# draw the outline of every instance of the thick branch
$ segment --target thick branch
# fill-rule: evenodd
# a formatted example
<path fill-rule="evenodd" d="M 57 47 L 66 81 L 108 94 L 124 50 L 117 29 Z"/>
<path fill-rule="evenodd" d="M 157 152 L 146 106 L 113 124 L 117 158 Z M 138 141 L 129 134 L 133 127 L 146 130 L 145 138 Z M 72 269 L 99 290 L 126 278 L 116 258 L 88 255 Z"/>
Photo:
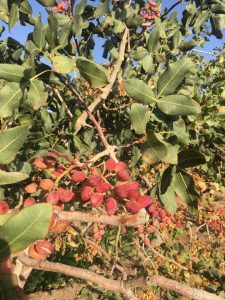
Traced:
<path fill-rule="evenodd" d="M 109 84 L 104 87 L 101 92 L 99 96 L 88 106 L 88 111 L 93 112 L 97 106 L 101 103 L 101 101 L 106 99 L 108 96 L 116 80 L 117 76 L 118 73 L 121 67 L 122 63 L 124 59 L 125 50 L 129 31 L 126 27 L 120 44 L 119 51 L 119 55 L 114 65 L 113 66 L 113 70 L 110 76 L 109 80 Z M 76 133 L 74 134 L 77 134 L 81 128 L 86 122 L 86 120 L 88 116 L 86 111 L 84 111 L 80 116 L 77 121 L 76 124 Z"/>
<path fill-rule="evenodd" d="M 111 216 L 110 216 L 97 213 L 88 213 L 76 211 L 74 212 L 63 211 L 61 212 L 57 212 L 60 218 L 61 219 L 71 221 L 78 221 L 87 223 L 88 222 L 99 223 L 111 225 L 121 225 L 132 226 L 145 223 L 148 222 L 148 215 L 144 210 L 140 210 L 138 214 L 134 215 Z"/>
<path fill-rule="evenodd" d="M 114 280 L 108 279 L 91 271 L 58 263 L 55 263 L 47 261 L 43 261 L 35 260 L 31 258 L 24 254 L 19 254 L 18 259 L 25 265 L 36 269 L 60 273 L 63 274 L 88 281 L 100 286 L 105 289 L 110 290 L 116 293 L 121 293 L 126 299 L 133 300 L 137 300 L 133 293 L 131 289 L 139 287 L 149 288 L 147 287 L 152 286 L 158 286 L 175 292 L 183 296 L 188 297 L 195 300 L 222 300 L 224 299 L 216 295 L 198 289 L 192 288 L 173 280 L 166 278 L 162 276 L 153 276 L 146 278 L 142 277 L 137 279 L 132 279 L 125 281 Z"/>
<path fill-rule="evenodd" d="M 116 293 L 122 293 L 127 299 L 132 300 L 137 300 L 132 291 L 124 288 L 121 281 L 114 280 L 108 279 L 101 275 L 99 275 L 91 271 L 84 269 L 70 266 L 58 263 L 52 263 L 54 262 L 36 260 L 31 258 L 24 254 L 19 254 L 18 258 L 24 265 L 35 268 L 35 269 L 48 271 L 55 272 L 63 274 L 88 281 L 100 286 L 105 289 L 113 291 Z"/>

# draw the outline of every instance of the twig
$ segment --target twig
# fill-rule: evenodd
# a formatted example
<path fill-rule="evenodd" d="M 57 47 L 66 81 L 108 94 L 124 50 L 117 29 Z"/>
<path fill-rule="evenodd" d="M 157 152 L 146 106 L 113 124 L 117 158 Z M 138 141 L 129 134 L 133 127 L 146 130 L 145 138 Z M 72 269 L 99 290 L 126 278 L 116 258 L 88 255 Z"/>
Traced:
<path fill-rule="evenodd" d="M 74 165 L 78 167 L 82 167 L 80 168 L 84 167 L 85 164 L 84 163 L 80 163 L 79 161 L 74 158 L 70 157 L 68 154 L 64 153 L 62 153 L 54 149 L 49 149 L 50 152 L 55 154 L 60 157 L 64 158 L 69 162 Z"/>
<path fill-rule="evenodd" d="M 72 212 L 66 211 L 57 212 L 57 213 L 60 218 L 61 219 L 71 221 L 78 221 L 86 223 L 91 222 L 95 223 L 99 223 L 111 225 L 117 225 L 132 226 L 140 224 L 144 224 L 148 222 L 149 218 L 149 217 L 145 210 L 140 210 L 137 215 L 132 215 L 112 216 L 104 215 L 101 213 L 88 213 L 76 211 Z"/>
<path fill-rule="evenodd" d="M 94 272 L 85 269 L 74 267 L 69 266 L 64 264 L 45 261 L 36 260 L 31 258 L 25 254 L 22 253 L 17 256 L 20 261 L 25 265 L 36 269 L 59 273 L 67 275 L 73 277 L 82 279 L 93 283 L 105 289 L 112 291 L 116 293 L 121 293 L 125 299 L 134 300 L 138 300 L 135 296 L 132 291 L 133 288 L 141 287 L 158 286 L 166 289 L 171 290 L 179 294 L 190 298 L 196 300 L 223 300 L 223 298 L 213 294 L 197 289 L 189 287 L 185 285 L 174 280 L 168 279 L 162 276 L 155 275 L 146 278 L 142 277 L 135 279 L 131 279 L 126 281 L 114 280 L 108 279 L 101 275 L 99 275 Z"/>
<path fill-rule="evenodd" d="M 146 247 L 150 248 L 153 253 L 158 256 L 164 259 L 165 260 L 166 260 L 177 266 L 182 269 L 187 271 L 190 270 L 186 267 L 185 267 L 179 263 L 174 260 L 163 255 L 152 247 L 153 246 L 149 245 Z"/>
<path fill-rule="evenodd" d="M 115 153 L 115 151 L 119 148 L 116 146 L 109 146 L 108 148 L 97 154 L 92 158 L 91 158 L 90 162 L 93 163 L 100 159 L 101 158 L 105 156 L 111 156 L 112 158 L 112 153 L 116 154 Z M 114 160 L 117 162 L 118 161 L 117 158 L 114 157 Z"/>
<path fill-rule="evenodd" d="M 103 254 L 106 259 L 110 262 L 113 260 L 111 256 L 101 247 L 94 242 L 87 238 L 84 238 L 85 242 Z M 127 273 L 124 268 L 117 263 L 116 264 L 115 262 L 114 267 L 121 272 L 123 276 L 123 280 L 127 280 Z"/>
<path fill-rule="evenodd" d="M 77 98 L 81 106 L 82 107 L 83 107 L 87 114 L 90 120 L 91 120 L 95 127 L 98 132 L 99 135 L 104 146 L 108 151 L 110 156 L 116 161 L 117 161 L 117 159 L 114 152 L 113 153 L 112 149 L 107 140 L 100 125 L 96 119 L 93 114 L 89 109 L 84 100 L 78 92 L 63 78 L 62 77 L 63 82 Z"/>
<path fill-rule="evenodd" d="M 59 175 L 55 181 L 55 188 L 57 188 L 59 183 L 62 178 L 70 173 L 70 171 L 72 171 L 76 166 L 74 165 L 72 165 L 66 169 L 65 170 L 61 175 Z"/>
<path fill-rule="evenodd" d="M 161 20 L 163 18 L 171 12 L 169 11 L 172 11 L 175 7 L 181 3 L 182 3 L 182 0 L 179 0 L 179 1 L 172 5 L 164 14 L 160 16 Z"/>
<path fill-rule="evenodd" d="M 144 254 L 151 264 L 156 273 L 157 275 L 158 273 L 158 271 L 155 265 L 152 260 L 147 253 L 144 248 L 145 244 L 143 242 L 142 248 L 140 245 L 139 247 L 140 249 Z"/>
<path fill-rule="evenodd" d="M 197 49 L 193 49 L 190 51 L 193 51 L 206 54 L 213 56 L 218 56 L 214 53 L 210 52 Z"/>
<path fill-rule="evenodd" d="M 113 70 L 110 75 L 109 80 L 109 84 L 104 87 L 98 97 L 88 106 L 88 111 L 93 112 L 98 105 L 104 100 L 107 98 L 116 80 L 117 76 L 118 73 L 121 67 L 122 63 L 124 59 L 125 50 L 127 42 L 127 38 L 129 33 L 129 29 L 127 28 L 126 28 L 123 35 L 120 45 L 119 50 L 119 54 L 117 59 L 113 66 Z M 78 133 L 81 128 L 86 122 L 86 120 L 88 116 L 86 111 L 84 111 L 80 116 L 77 121 L 76 124 L 76 130 L 75 135 Z"/>
<path fill-rule="evenodd" d="M 53 91 L 54 91 L 57 98 L 60 102 L 60 103 L 64 103 L 66 106 L 66 111 L 68 115 L 70 118 L 71 120 L 73 118 L 73 114 L 71 112 L 63 99 L 60 94 L 58 90 L 59 89 L 53 89 Z"/>
<path fill-rule="evenodd" d="M 111 271 L 111 276 L 113 273 L 113 271 L 117 264 L 118 258 L 118 254 L 119 250 L 118 248 L 119 244 L 119 240 L 121 233 L 121 226 L 119 226 L 116 238 L 115 245 L 116 249 L 115 250 L 115 256 L 113 265 Z"/>

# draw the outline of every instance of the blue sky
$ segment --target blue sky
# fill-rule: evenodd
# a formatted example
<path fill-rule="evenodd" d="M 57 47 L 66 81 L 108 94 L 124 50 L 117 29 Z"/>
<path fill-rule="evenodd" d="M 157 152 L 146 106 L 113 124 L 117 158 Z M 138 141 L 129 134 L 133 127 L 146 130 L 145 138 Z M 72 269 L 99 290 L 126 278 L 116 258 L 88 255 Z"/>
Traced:
<path fill-rule="evenodd" d="M 29 26 L 23 26 L 18 24 L 13 28 L 12 28 L 10 33 L 6 24 L 4 24 L 0 19 L 0 25 L 6 26 L 5 27 L 5 31 L 2 35 L 1 39 L 5 39 L 8 36 L 10 36 L 17 40 L 22 44 L 26 44 L 25 43 L 27 39 L 27 35 L 32 31 L 32 27 L 28 25 Z M 37 16 L 41 13 L 43 19 L 46 23 L 47 17 L 47 13 L 44 8 L 44 7 L 39 4 L 36 0 L 30 0 L 29 2 L 32 6 L 34 15 Z M 215 47 L 220 47 L 224 41 L 216 39 L 214 36 L 210 36 L 210 41 L 205 44 L 204 48 L 197 48 L 208 52 L 212 52 Z M 102 62 L 102 58 L 100 54 L 98 53 L 102 53 L 102 42 L 99 40 L 95 49 L 94 54 L 96 62 Z M 178 1 L 176 0 L 162 0 L 162 9 L 163 11 L 166 6 L 169 7 L 172 5 Z M 183 9 L 187 3 L 187 2 L 177 6 L 173 11 L 177 11 L 179 17 L 180 16 L 183 10 Z M 206 54 L 201 54 L 204 55 L 207 59 L 212 58 L 210 55 Z M 92 5 L 97 1 L 91 1 Z M 168 5 L 169 2 L 169 6 Z"/>

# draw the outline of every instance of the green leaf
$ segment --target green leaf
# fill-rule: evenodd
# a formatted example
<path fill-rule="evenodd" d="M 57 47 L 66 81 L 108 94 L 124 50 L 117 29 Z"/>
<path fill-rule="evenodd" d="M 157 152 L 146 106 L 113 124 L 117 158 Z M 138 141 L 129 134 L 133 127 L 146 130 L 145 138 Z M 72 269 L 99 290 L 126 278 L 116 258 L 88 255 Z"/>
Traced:
<path fill-rule="evenodd" d="M 114 22 L 114 29 L 113 29 L 116 34 L 121 33 L 124 31 L 126 26 L 122 21 L 118 20 L 115 19 Z"/>
<path fill-rule="evenodd" d="M 73 139 L 74 145 L 74 147 L 79 150 L 80 153 L 82 154 L 88 151 L 90 151 L 90 149 L 86 143 L 82 143 L 84 142 L 76 135 L 76 137 L 75 135 Z"/>
<path fill-rule="evenodd" d="M 132 154 L 131 158 L 130 167 L 134 167 L 137 163 L 139 159 L 141 156 L 141 152 L 139 148 L 135 146 L 133 146 L 131 152 L 131 156 Z"/>
<path fill-rule="evenodd" d="M 59 43 L 60 46 L 56 47 L 60 49 L 61 49 L 67 46 L 68 42 L 68 40 L 71 30 L 73 22 L 71 21 L 67 22 L 66 22 L 64 26 L 62 28 L 60 32 Z"/>
<path fill-rule="evenodd" d="M 157 85 L 158 93 L 158 97 L 168 95 L 173 93 L 179 86 L 185 78 L 186 74 L 195 67 L 194 66 L 190 59 L 186 58 L 185 58 L 170 64 L 169 66 L 159 78 Z"/>
<path fill-rule="evenodd" d="M 100 65 L 95 63 L 92 61 L 83 57 L 82 58 L 78 58 L 76 62 L 76 65 L 79 70 L 82 77 L 84 77 L 85 80 L 87 80 L 91 87 L 102 87 L 108 84 L 108 78 L 107 70 Z"/>
<path fill-rule="evenodd" d="M 166 163 L 177 164 L 177 152 L 174 147 L 170 144 L 164 141 L 162 136 L 158 133 L 154 133 L 152 130 L 148 130 L 147 133 L 147 138 L 145 142 L 142 146 L 142 154 L 145 159 L 150 161 L 151 162 L 161 161 L 166 162 Z"/>
<path fill-rule="evenodd" d="M 173 129 L 172 133 L 177 137 L 179 141 L 185 145 L 189 144 L 190 142 L 189 134 L 187 132 L 185 123 L 183 119 L 181 118 L 177 121 L 173 122 Z"/>
<path fill-rule="evenodd" d="M 172 180 L 172 176 L 175 172 L 175 167 L 171 165 L 165 169 L 162 175 L 162 177 L 160 185 L 160 191 L 163 195 L 171 185 Z"/>
<path fill-rule="evenodd" d="M 8 81 L 19 82 L 23 80 L 25 73 L 25 68 L 22 66 L 14 64 L 0 64 L 0 79 L 4 79 Z"/>
<path fill-rule="evenodd" d="M 182 34 L 178 29 L 178 32 L 177 30 L 173 36 L 173 47 L 175 48 L 179 47 L 179 46 L 183 40 L 183 38 Z"/>
<path fill-rule="evenodd" d="M 194 27 L 193 29 L 193 33 L 195 33 L 195 34 L 200 32 L 201 28 L 201 27 L 206 21 L 209 17 L 210 12 L 208 11 L 202 11 L 204 12 L 200 12 L 200 14 L 195 21 Z"/>
<path fill-rule="evenodd" d="M 143 104 L 135 103 L 131 105 L 130 119 L 131 117 L 131 124 L 133 128 L 137 134 L 145 134 L 146 130 L 146 126 L 149 120 L 149 113 L 146 108 Z"/>
<path fill-rule="evenodd" d="M 48 230 L 52 214 L 52 205 L 47 203 L 41 203 L 43 204 L 38 204 L 22 209 L 19 213 L 15 215 L 7 222 L 1 227 L 0 236 L 0 257 L 3 258 L 8 256 L 9 252 L 12 254 L 22 250 L 26 249 L 29 245 L 37 240 L 43 240 L 46 236 L 48 234 Z"/>
<path fill-rule="evenodd" d="M 176 193 L 187 205 L 191 207 L 195 210 L 197 206 L 196 200 L 199 196 L 195 189 L 193 178 L 187 173 L 183 171 L 178 169 L 177 172 L 178 173 L 173 174 L 173 177 L 172 184 Z"/>
<path fill-rule="evenodd" d="M 32 14 L 32 8 L 29 3 L 28 0 L 23 0 L 20 4 L 19 9 L 20 11 L 26 14 Z"/>
<path fill-rule="evenodd" d="M 9 16 L 9 23 L 8 21 L 9 28 L 11 28 L 15 26 L 19 18 L 19 11 L 18 6 L 14 3 L 12 3 Z"/>
<path fill-rule="evenodd" d="M 4 225 L 14 214 L 12 213 L 9 213 L 5 214 L 0 214 L 0 226 Z M 1 204 L 1 200 L 0 202 Z"/>
<path fill-rule="evenodd" d="M 126 23 L 129 28 L 136 27 L 140 26 L 143 22 L 143 21 L 142 17 L 141 17 L 137 15 L 130 17 L 126 20 Z"/>
<path fill-rule="evenodd" d="M 225 25 L 224 19 L 224 15 L 217 14 L 211 13 L 210 23 L 211 23 L 212 30 L 212 34 L 216 36 L 218 39 L 222 39 L 223 38 L 223 34 L 222 31 L 224 28 L 224 23 Z"/>
<path fill-rule="evenodd" d="M 160 193 L 159 197 L 161 202 L 162 202 L 166 210 L 170 212 L 170 213 L 174 215 L 175 214 L 177 210 L 177 206 L 176 195 L 174 190 L 172 186 L 169 186 L 165 192 L 164 193 Z"/>
<path fill-rule="evenodd" d="M 196 41 L 192 39 L 193 40 L 189 40 L 191 41 L 181 43 L 178 47 L 180 50 L 184 52 L 192 50 L 193 48 L 199 45 L 200 44 Z"/>
<path fill-rule="evenodd" d="M 211 10 L 214 14 L 225 14 L 225 4 L 221 3 L 214 5 Z"/>
<path fill-rule="evenodd" d="M 155 16 L 155 21 L 156 27 L 158 31 L 161 38 L 165 39 L 167 38 L 165 28 L 165 24 L 163 24 L 160 18 L 156 17 Z"/>
<path fill-rule="evenodd" d="M 125 81 L 125 88 L 128 95 L 136 101 L 145 104 L 150 104 L 154 101 L 156 101 L 155 97 L 153 92 L 148 85 L 144 83 L 144 81 L 137 79 L 129 79 Z"/>
<path fill-rule="evenodd" d="M 0 170 L 0 186 L 5 185 L 17 183 L 22 181 L 28 178 L 29 177 L 28 174 L 23 173 L 19 172 L 6 172 L 2 170 Z"/>
<path fill-rule="evenodd" d="M 131 57 L 136 60 L 139 60 L 143 58 L 150 53 L 143 47 L 142 46 L 138 47 L 133 53 L 132 51 Z"/>
<path fill-rule="evenodd" d="M 30 81 L 30 87 L 28 92 L 27 93 L 27 98 L 24 103 L 31 107 L 35 110 L 39 109 L 42 106 L 46 104 L 48 96 L 48 94 L 45 90 L 45 88 L 44 84 L 41 80 L 35 79 Z"/>
<path fill-rule="evenodd" d="M 45 37 L 44 26 L 41 19 L 41 16 L 39 16 L 35 24 L 34 30 L 33 33 L 33 39 L 34 43 L 38 46 L 39 49 L 43 49 L 45 45 Z"/>
<path fill-rule="evenodd" d="M 36 0 L 37 2 L 46 7 L 50 7 L 58 5 L 57 4 L 55 0 Z"/>
<path fill-rule="evenodd" d="M 155 64 L 154 64 L 152 55 L 148 55 L 146 56 L 141 60 L 141 64 L 146 73 L 150 74 L 154 74 L 155 70 Z"/>
<path fill-rule="evenodd" d="M 152 31 L 149 36 L 147 44 L 147 49 L 150 53 L 154 53 L 158 51 L 160 47 L 160 38 L 159 31 L 156 29 Z"/>
<path fill-rule="evenodd" d="M 46 132 L 46 133 L 50 134 L 52 132 L 52 128 L 53 126 L 51 118 L 48 111 L 44 110 L 41 110 L 40 115 L 41 113 L 41 119 L 43 120 L 44 128 Z"/>
<path fill-rule="evenodd" d="M 169 95 L 158 99 L 157 104 L 160 110 L 165 113 L 169 115 L 182 116 L 196 114 L 200 113 L 201 111 L 199 104 L 190 98 L 187 97 L 182 95 Z"/>
<path fill-rule="evenodd" d="M 87 4 L 87 0 L 81 0 L 77 6 L 76 4 L 75 13 L 74 11 L 74 16 L 82 15 L 84 11 Z"/>
<path fill-rule="evenodd" d="M 197 151 L 193 149 L 189 149 L 191 150 L 184 150 L 178 153 L 178 166 L 181 168 L 189 168 L 203 164 L 207 163 L 206 162 L 206 159 L 204 155 Z"/>
<path fill-rule="evenodd" d="M 110 0 L 105 0 L 105 1 L 99 4 L 96 9 L 93 16 L 94 18 L 98 18 L 108 13 L 110 10 L 109 5 L 110 7 Z"/>
<path fill-rule="evenodd" d="M 66 74 L 72 71 L 74 67 L 75 61 L 70 58 L 64 55 L 57 55 L 52 58 L 53 66 L 54 70 L 57 72 L 64 74 Z"/>
<path fill-rule="evenodd" d="M 18 126 L 13 128 L 5 130 L 0 132 L 0 164 L 7 164 L 14 160 L 15 157 L 21 147 L 26 139 L 26 138 L 28 134 L 29 128 L 28 126 Z"/>
<path fill-rule="evenodd" d="M 72 27 L 72 31 L 77 37 L 82 35 L 82 31 L 83 29 L 87 29 L 89 26 L 89 22 L 84 21 L 82 17 L 82 16 L 79 15 L 74 17 L 74 21 Z"/>
<path fill-rule="evenodd" d="M 8 5 L 9 7 L 8 3 L 9 5 L 8 0 L 1 0 L 0 3 L 0 11 L 5 11 L 3 12 L 9 13 L 9 8 Z"/>
<path fill-rule="evenodd" d="M 53 13 L 51 12 L 50 11 L 48 18 L 48 24 L 46 28 L 45 33 L 46 39 L 51 49 L 54 49 L 58 44 L 57 37 L 58 23 L 57 19 Z"/>
<path fill-rule="evenodd" d="M 0 118 L 4 118 L 9 116 L 13 111 L 14 109 L 18 107 L 23 94 L 19 84 L 18 83 L 10 82 L 9 81 L 0 91 Z"/>

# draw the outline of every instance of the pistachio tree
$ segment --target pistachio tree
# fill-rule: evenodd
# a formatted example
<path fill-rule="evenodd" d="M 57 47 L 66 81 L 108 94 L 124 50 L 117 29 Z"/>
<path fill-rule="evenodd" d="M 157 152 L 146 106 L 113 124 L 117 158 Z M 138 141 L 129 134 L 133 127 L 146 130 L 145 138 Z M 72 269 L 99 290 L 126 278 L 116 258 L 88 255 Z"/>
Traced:
<path fill-rule="evenodd" d="M 161 2 L 136 0 L 128 1 L 72 1 L 36 0 L 47 12 L 47 20 L 40 15 L 35 17 L 32 10 L 33 1 L 25 0 L 10 1 L 0 0 L 0 18 L 4 24 L 0 29 L 1 36 L 6 27 L 27 26 L 31 29 L 24 44 L 10 36 L 0 42 L 0 200 L 0 254 L 2 270 L 1 282 L 12 276 L 12 257 L 16 258 L 16 266 L 21 263 L 32 268 L 57 272 L 89 281 L 115 293 L 120 293 L 124 299 L 136 299 L 133 288 L 155 285 L 194 299 L 221 299 L 220 297 L 200 290 L 194 289 L 159 275 L 127 279 L 127 275 L 117 257 L 113 267 L 123 275 L 123 286 L 116 272 L 110 279 L 87 270 L 50 261 L 54 251 L 53 239 L 63 234 L 77 222 L 111 225 L 119 228 L 136 227 L 145 224 L 149 231 L 139 236 L 142 242 L 151 247 L 151 240 L 156 232 L 172 222 L 177 223 L 176 214 L 180 201 L 187 209 L 187 213 L 195 219 L 198 214 L 199 193 L 194 184 L 193 169 L 201 166 L 207 172 L 207 164 L 214 160 L 212 153 L 206 150 L 203 141 L 207 140 L 211 126 L 217 126 L 217 121 L 211 121 L 209 115 L 214 108 L 215 117 L 222 118 L 224 111 L 211 106 L 212 96 L 220 94 L 224 99 L 223 76 L 218 72 L 222 66 L 204 66 L 204 60 L 197 52 L 212 35 L 222 40 L 225 23 L 225 6 L 222 0 L 179 1 L 163 11 Z M 6 283 L 2 291 L 10 299 L 16 296 Z M 100 241 L 104 232 L 95 224 L 94 238 Z M 181 19 L 176 12 L 176 8 L 185 3 Z M 224 56 L 221 49 L 216 55 L 222 64 Z M 221 127 L 215 135 L 223 144 Z M 149 181 L 149 175 L 154 170 L 154 181 Z M 104 44 L 100 50 L 100 40 Z M 24 281 L 18 285 L 23 288 Z"/>

